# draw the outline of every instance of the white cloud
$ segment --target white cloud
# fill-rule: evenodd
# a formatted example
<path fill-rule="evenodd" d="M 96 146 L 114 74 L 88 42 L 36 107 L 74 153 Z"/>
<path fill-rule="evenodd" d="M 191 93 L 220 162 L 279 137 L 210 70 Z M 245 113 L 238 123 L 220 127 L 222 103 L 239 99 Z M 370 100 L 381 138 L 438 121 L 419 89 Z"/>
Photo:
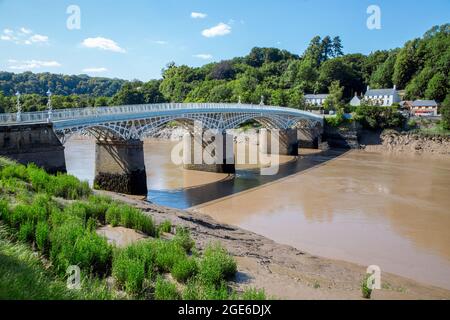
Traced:
<path fill-rule="evenodd" d="M 108 69 L 103 67 L 94 67 L 92 68 L 86 68 L 82 70 L 83 72 L 88 73 L 100 73 L 108 71 Z"/>
<path fill-rule="evenodd" d="M 22 27 L 21 29 L 20 27 L 20 32 L 22 32 L 24 34 L 31 34 L 32 32 L 33 31 L 24 27 Z"/>
<path fill-rule="evenodd" d="M 94 38 L 89 38 L 85 39 L 82 43 L 82 47 L 83 46 L 87 48 L 97 48 L 103 50 L 121 53 L 125 53 L 127 51 L 126 50 L 122 48 L 113 40 L 101 37 L 98 37 Z"/>
<path fill-rule="evenodd" d="M 214 57 L 210 54 L 197 54 L 195 55 L 194 56 L 194 57 L 206 60 L 212 59 Z"/>
<path fill-rule="evenodd" d="M 61 65 L 59 62 L 55 61 L 28 60 L 20 61 L 17 60 L 12 59 L 8 60 L 9 65 L 10 64 L 8 68 L 14 70 L 28 70 L 37 69 L 45 67 L 47 68 L 54 67 L 60 67 Z"/>
<path fill-rule="evenodd" d="M 49 42 L 49 37 L 44 35 L 39 34 L 35 34 L 29 29 L 23 27 L 15 31 L 11 29 L 7 28 L 3 30 L 3 34 L 0 35 L 0 40 L 6 41 L 10 41 L 16 44 L 21 45 L 30 45 L 34 43 L 37 44 L 45 44 Z"/>
<path fill-rule="evenodd" d="M 153 41 L 157 44 L 162 45 L 166 45 L 169 43 L 167 41 L 159 40 L 155 41 Z"/>
<path fill-rule="evenodd" d="M 219 24 L 211 28 L 203 30 L 202 33 L 203 36 L 209 38 L 220 36 L 223 36 L 228 34 L 231 33 L 231 26 L 228 25 L 224 23 L 219 23 Z"/>
<path fill-rule="evenodd" d="M 203 19 L 207 17 L 207 14 L 198 12 L 192 12 L 191 14 L 191 18 L 196 19 Z"/>
<path fill-rule="evenodd" d="M 30 41 L 34 43 L 43 43 L 48 42 L 49 39 L 48 36 L 41 35 L 37 34 L 35 34 L 29 38 L 29 42 Z"/>

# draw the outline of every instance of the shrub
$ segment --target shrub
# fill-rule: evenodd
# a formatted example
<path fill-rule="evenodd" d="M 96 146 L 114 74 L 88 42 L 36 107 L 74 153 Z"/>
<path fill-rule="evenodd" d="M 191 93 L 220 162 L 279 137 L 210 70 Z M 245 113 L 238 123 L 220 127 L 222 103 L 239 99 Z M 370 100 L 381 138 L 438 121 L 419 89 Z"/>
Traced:
<path fill-rule="evenodd" d="M 166 280 L 161 277 L 158 277 L 155 286 L 155 291 L 154 296 L 156 300 L 178 300 L 180 299 L 180 295 L 178 292 L 175 284 L 170 282 Z"/>
<path fill-rule="evenodd" d="M 381 129 L 394 128 L 398 128 L 402 127 L 405 121 L 405 117 L 400 114 L 397 110 L 397 107 L 388 107 L 370 106 L 362 105 L 357 107 L 356 114 L 356 118 L 365 128 L 374 130 Z"/>
<path fill-rule="evenodd" d="M 1 200 L 0 198 L 0 219 L 5 220 L 5 221 L 9 220 L 10 213 L 8 203 L 6 200 Z"/>
<path fill-rule="evenodd" d="M 171 273 L 176 280 L 184 283 L 188 281 L 188 280 L 196 275 L 198 271 L 198 267 L 197 263 L 195 259 L 189 258 L 186 257 L 185 259 L 181 259 L 176 262 L 172 268 Z"/>
<path fill-rule="evenodd" d="M 49 234 L 50 232 L 48 224 L 46 221 L 39 221 L 36 226 L 35 237 L 38 250 L 42 252 L 46 252 L 48 250 L 49 242 Z"/>
<path fill-rule="evenodd" d="M 49 191 L 47 189 L 50 182 L 50 175 L 47 173 L 42 169 L 33 164 L 31 164 L 27 166 L 27 170 L 29 178 L 29 182 L 31 183 L 33 187 L 36 192 L 45 192 Z"/>
<path fill-rule="evenodd" d="M 176 243 L 182 247 L 185 251 L 189 253 L 195 244 L 190 235 L 189 229 L 181 227 L 177 227 L 176 234 L 173 240 Z"/>
<path fill-rule="evenodd" d="M 237 267 L 236 263 L 232 257 L 227 253 L 225 249 L 220 246 L 220 243 L 212 246 L 210 245 L 205 251 L 203 257 L 200 262 L 199 269 L 199 273 L 200 279 L 206 283 L 214 284 L 218 285 L 221 281 L 230 277 L 234 276 L 237 271 Z"/>

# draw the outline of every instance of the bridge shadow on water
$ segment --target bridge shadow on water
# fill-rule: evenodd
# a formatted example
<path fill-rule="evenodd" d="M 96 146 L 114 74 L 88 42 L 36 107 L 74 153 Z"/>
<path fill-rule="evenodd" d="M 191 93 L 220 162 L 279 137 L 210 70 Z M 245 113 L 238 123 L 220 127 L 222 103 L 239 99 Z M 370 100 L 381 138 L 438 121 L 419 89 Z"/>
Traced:
<path fill-rule="evenodd" d="M 216 182 L 194 187 L 174 190 L 150 190 L 148 196 L 148 200 L 159 205 L 180 209 L 186 209 L 220 199 L 234 194 L 252 189 L 305 171 L 322 165 L 330 161 L 343 155 L 349 151 L 345 149 L 334 149 L 311 154 L 301 155 L 289 162 L 280 165 L 277 175 L 261 175 L 259 169 L 237 169 L 236 174 Z"/>

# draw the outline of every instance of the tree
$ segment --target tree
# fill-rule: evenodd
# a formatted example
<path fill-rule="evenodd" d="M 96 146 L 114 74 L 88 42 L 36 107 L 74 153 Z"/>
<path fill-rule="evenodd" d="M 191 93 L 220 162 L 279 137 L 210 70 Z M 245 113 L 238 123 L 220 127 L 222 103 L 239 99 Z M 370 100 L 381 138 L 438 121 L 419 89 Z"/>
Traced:
<path fill-rule="evenodd" d="M 434 99 L 438 101 L 443 101 L 445 98 L 448 91 L 448 81 L 446 77 L 441 73 L 439 72 L 438 74 L 437 72 L 429 82 L 427 88 L 425 92 L 425 97 L 428 99 Z"/>
<path fill-rule="evenodd" d="M 228 80 L 234 78 L 235 74 L 235 69 L 234 71 L 233 66 L 230 61 L 223 61 L 219 63 L 214 65 L 210 74 L 210 78 L 212 79 L 219 80 Z"/>
<path fill-rule="evenodd" d="M 333 42 L 332 46 L 333 52 L 333 57 L 337 57 L 342 56 L 344 55 L 343 51 L 343 47 L 342 42 L 339 36 L 337 36 L 333 38 Z"/>
<path fill-rule="evenodd" d="M 344 106 L 342 100 L 343 100 L 343 96 L 344 88 L 340 86 L 340 82 L 338 81 L 333 81 L 330 86 L 329 89 L 329 94 L 325 100 L 324 103 L 324 109 L 327 110 L 335 110 L 339 111 L 339 110 L 343 109 Z"/>
<path fill-rule="evenodd" d="M 397 56 L 395 52 L 391 52 L 383 63 L 379 64 L 375 69 L 370 78 L 369 82 L 371 87 L 376 88 L 393 88 L 393 82 L 392 80 Z"/>
<path fill-rule="evenodd" d="M 415 40 L 408 42 L 404 48 L 398 54 L 394 68 L 393 81 L 400 89 L 406 88 L 407 85 L 417 71 L 418 69 L 418 62 L 415 55 L 417 48 L 419 40 L 415 38 Z"/>
<path fill-rule="evenodd" d="M 126 83 L 121 89 L 112 99 L 111 101 L 112 105 L 126 105 L 143 104 L 144 102 L 144 96 L 141 90 L 140 91 L 140 87 L 136 87 L 132 84 L 130 83 Z"/>
<path fill-rule="evenodd" d="M 448 93 L 443 103 L 442 104 L 441 110 L 442 118 L 442 122 L 444 129 L 449 130 L 450 130 L 450 93 Z"/>

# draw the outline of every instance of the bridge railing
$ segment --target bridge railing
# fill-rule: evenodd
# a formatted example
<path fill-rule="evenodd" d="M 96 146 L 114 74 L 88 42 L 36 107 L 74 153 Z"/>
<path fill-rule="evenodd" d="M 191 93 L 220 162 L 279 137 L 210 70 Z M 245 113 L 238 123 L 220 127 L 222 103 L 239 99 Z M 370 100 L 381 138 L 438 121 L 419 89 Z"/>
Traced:
<path fill-rule="evenodd" d="M 13 113 L 0 114 L 0 124 L 31 123 L 54 122 L 66 120 L 122 114 L 129 114 L 153 112 L 159 112 L 184 109 L 189 110 L 226 110 L 232 108 L 238 108 L 247 109 L 258 111 L 288 112 L 295 114 L 313 116 L 308 112 L 284 107 L 238 104 L 212 103 L 166 103 L 162 104 L 127 105 L 112 107 L 95 107 L 53 110 L 51 113 L 47 111 L 31 112 L 27 112 L 19 114 Z M 321 117 L 316 115 L 317 119 Z"/>

